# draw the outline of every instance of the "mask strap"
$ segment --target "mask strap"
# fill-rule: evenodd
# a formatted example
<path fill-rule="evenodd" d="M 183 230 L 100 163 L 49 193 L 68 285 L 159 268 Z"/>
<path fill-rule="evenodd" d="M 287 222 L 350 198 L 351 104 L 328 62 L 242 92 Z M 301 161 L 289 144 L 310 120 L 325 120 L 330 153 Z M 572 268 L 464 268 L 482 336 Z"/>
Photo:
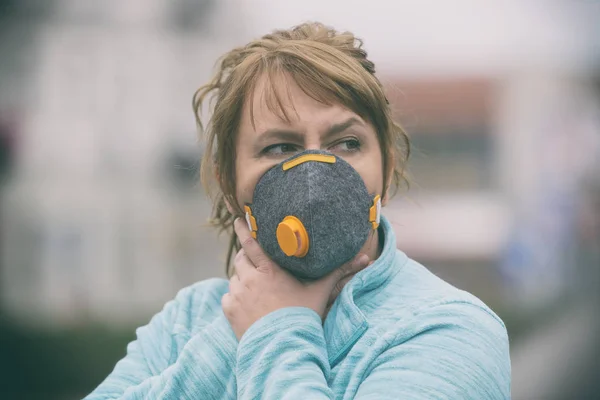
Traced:
<path fill-rule="evenodd" d="M 248 229 L 250 230 L 251 234 L 251 235 L 255 240 L 257 237 L 257 225 L 255 217 L 252 215 L 252 211 L 249 205 L 245 205 L 244 207 L 245 213 L 245 218 L 248 225 Z"/>
<path fill-rule="evenodd" d="M 374 230 L 375 230 L 379 227 L 381 216 L 381 197 L 380 195 L 376 195 L 373 199 L 373 203 L 369 211 L 369 222 L 371 222 L 372 228 Z"/>

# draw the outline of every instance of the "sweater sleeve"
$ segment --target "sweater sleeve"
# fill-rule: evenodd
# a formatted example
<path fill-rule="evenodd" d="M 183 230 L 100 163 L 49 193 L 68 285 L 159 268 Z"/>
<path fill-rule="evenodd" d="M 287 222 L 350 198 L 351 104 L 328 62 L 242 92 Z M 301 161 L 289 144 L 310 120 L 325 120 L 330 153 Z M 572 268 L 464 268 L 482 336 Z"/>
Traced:
<path fill-rule="evenodd" d="M 275 311 L 262 318 L 250 327 L 240 341 L 237 353 L 237 371 L 238 399 L 330 399 L 332 394 L 327 384 L 330 371 L 323 329 L 320 316 L 311 309 L 298 307 L 291 307 Z"/>
<path fill-rule="evenodd" d="M 477 306 L 464 304 L 446 304 L 421 313 L 386 338 L 385 350 L 377 356 L 359 384 L 355 399 L 420 399 L 502 400 L 510 398 L 510 365 L 506 330 L 498 319 Z M 330 399 L 334 396 L 328 385 L 330 371 L 320 317 L 310 309 L 290 308 L 276 311 L 259 320 L 246 332 L 239 344 L 237 355 L 238 399 Z"/>
<path fill-rule="evenodd" d="M 112 399 L 130 400 L 149 399 L 186 399 L 209 398 L 215 394 L 226 398 L 235 396 L 236 389 L 235 378 L 231 372 L 235 365 L 235 354 L 237 341 L 223 315 L 202 329 L 188 341 L 177 355 L 173 329 L 176 325 L 177 313 L 181 311 L 182 305 L 190 303 L 188 299 L 189 293 L 186 288 L 159 313 L 153 317 L 150 323 L 136 330 L 137 338 L 127 346 L 127 355 L 117 363 L 113 371 L 85 400 Z"/>
<path fill-rule="evenodd" d="M 510 399 L 510 362 L 508 336 L 502 321 L 487 310 L 473 304 L 456 302 L 438 306 L 417 315 L 402 331 L 397 333 L 389 348 L 376 359 L 358 389 L 355 399 L 402 399 L 501 400 Z"/>

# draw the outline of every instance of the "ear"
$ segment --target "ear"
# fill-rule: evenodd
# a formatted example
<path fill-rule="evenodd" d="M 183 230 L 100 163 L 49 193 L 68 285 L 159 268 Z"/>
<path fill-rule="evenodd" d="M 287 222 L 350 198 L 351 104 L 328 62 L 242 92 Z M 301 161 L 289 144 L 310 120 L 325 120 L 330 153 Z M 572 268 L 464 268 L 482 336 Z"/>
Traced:
<path fill-rule="evenodd" d="M 387 178 L 385 183 L 384 192 L 385 194 L 382 199 L 382 207 L 386 206 L 389 200 L 390 196 L 390 189 L 392 185 L 394 175 L 395 159 L 394 155 L 390 151 L 389 158 L 389 162 L 387 170 Z"/>

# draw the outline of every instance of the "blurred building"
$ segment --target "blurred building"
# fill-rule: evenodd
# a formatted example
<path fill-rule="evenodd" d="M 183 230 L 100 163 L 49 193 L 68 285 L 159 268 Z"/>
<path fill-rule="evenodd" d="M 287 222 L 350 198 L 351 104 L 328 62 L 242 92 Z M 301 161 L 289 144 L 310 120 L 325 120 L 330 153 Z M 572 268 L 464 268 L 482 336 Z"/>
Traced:
<path fill-rule="evenodd" d="M 190 104 L 193 90 L 206 80 L 217 57 L 226 50 L 266 31 L 315 19 L 362 36 L 400 118 L 416 145 L 410 167 L 414 182 L 408 197 L 401 196 L 384 211 L 395 223 L 400 248 L 459 286 L 494 299 L 511 297 L 536 303 L 557 295 L 566 287 L 569 250 L 580 179 L 598 160 L 597 139 L 600 128 L 597 97 L 588 83 L 598 65 L 598 33 L 592 16 L 582 14 L 572 2 L 525 3 L 516 1 L 488 3 L 473 2 L 371 2 L 368 11 L 373 18 L 364 18 L 364 1 L 301 2 L 113 1 L 55 0 L 46 16 L 35 21 L 35 43 L 22 50 L 25 69 L 5 70 L 3 78 L 12 81 L 12 93 L 25 93 L 19 102 L 23 126 L 17 174 L 3 194 L 1 308 L 33 324 L 66 325 L 94 321 L 122 324 L 146 319 L 180 288 L 207 276 L 222 275 L 222 245 L 202 225 L 210 207 L 198 190 L 173 188 L 171 173 L 183 159 L 192 170 L 197 147 Z M 14 30 L 24 30 L 18 19 L 12 22 Z M 2 93 L 0 104 L 10 104 L 10 98 Z"/>
<path fill-rule="evenodd" d="M 33 324 L 62 326 L 98 320 L 125 324 L 155 311 L 186 282 L 217 274 L 223 264 L 216 239 L 202 239 L 208 206 L 200 190 L 187 189 L 188 196 L 170 183 L 177 169 L 190 167 L 175 165 L 183 159 L 200 155 L 191 108 L 192 93 L 209 75 L 215 61 L 224 49 L 237 45 L 245 29 L 236 8 L 221 7 L 213 1 L 90 1 L 56 0 L 43 13 L 32 15 L 26 7 L 17 8 L 4 28 L 8 32 L 36 33 L 23 50 L 16 51 L 12 41 L 4 41 L 5 51 L 14 51 L 28 68 L 3 71 L 2 81 L 21 84 L 8 86 L 9 92 L 2 91 L 2 104 L 18 108 L 21 118 L 21 145 L 14 178 L 3 193 L 1 307 L 7 312 Z M 206 271 L 197 260 L 215 265 Z"/>
<path fill-rule="evenodd" d="M 323 20 L 339 29 L 348 29 L 367 39 L 366 48 L 377 66 L 399 118 L 409 133 L 415 147 L 409 166 L 414 181 L 407 197 L 401 197 L 384 211 L 394 222 L 400 248 L 453 283 L 491 301 L 515 300 L 522 307 L 548 304 L 567 290 L 573 277 L 575 261 L 572 252 L 576 216 L 583 177 L 598 170 L 600 123 L 598 119 L 598 91 L 593 84 L 598 75 L 600 34 L 597 22 L 600 15 L 598 4 L 558 1 L 526 3 L 515 1 L 487 3 L 465 0 L 445 4 L 428 0 L 417 2 L 369 2 L 368 13 L 373 19 L 364 18 L 365 4 L 357 1 L 331 2 L 329 7 L 319 6 L 318 0 L 261 8 L 253 28 L 258 34 L 262 24 L 287 26 L 302 20 Z"/>

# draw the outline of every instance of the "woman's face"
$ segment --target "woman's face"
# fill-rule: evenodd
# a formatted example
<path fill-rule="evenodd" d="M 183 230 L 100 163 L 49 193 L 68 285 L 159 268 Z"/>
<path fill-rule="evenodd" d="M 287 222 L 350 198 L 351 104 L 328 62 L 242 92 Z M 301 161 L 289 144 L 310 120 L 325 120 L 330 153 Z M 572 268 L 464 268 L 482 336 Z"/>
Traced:
<path fill-rule="evenodd" d="M 352 111 L 338 105 L 331 106 L 320 103 L 306 95 L 291 79 L 280 81 L 288 87 L 280 91 L 291 95 L 282 97 L 283 104 L 290 119 L 289 123 L 270 111 L 263 99 L 260 80 L 253 95 L 246 100 L 240 124 L 236 145 L 236 196 L 239 206 L 251 203 L 255 186 L 263 174 L 270 168 L 296 153 L 306 150 L 326 150 L 344 159 L 360 174 L 370 194 L 381 194 L 383 190 L 383 167 L 381 150 L 374 127 Z M 250 111 L 249 102 L 253 102 L 254 122 L 253 126 Z"/>

